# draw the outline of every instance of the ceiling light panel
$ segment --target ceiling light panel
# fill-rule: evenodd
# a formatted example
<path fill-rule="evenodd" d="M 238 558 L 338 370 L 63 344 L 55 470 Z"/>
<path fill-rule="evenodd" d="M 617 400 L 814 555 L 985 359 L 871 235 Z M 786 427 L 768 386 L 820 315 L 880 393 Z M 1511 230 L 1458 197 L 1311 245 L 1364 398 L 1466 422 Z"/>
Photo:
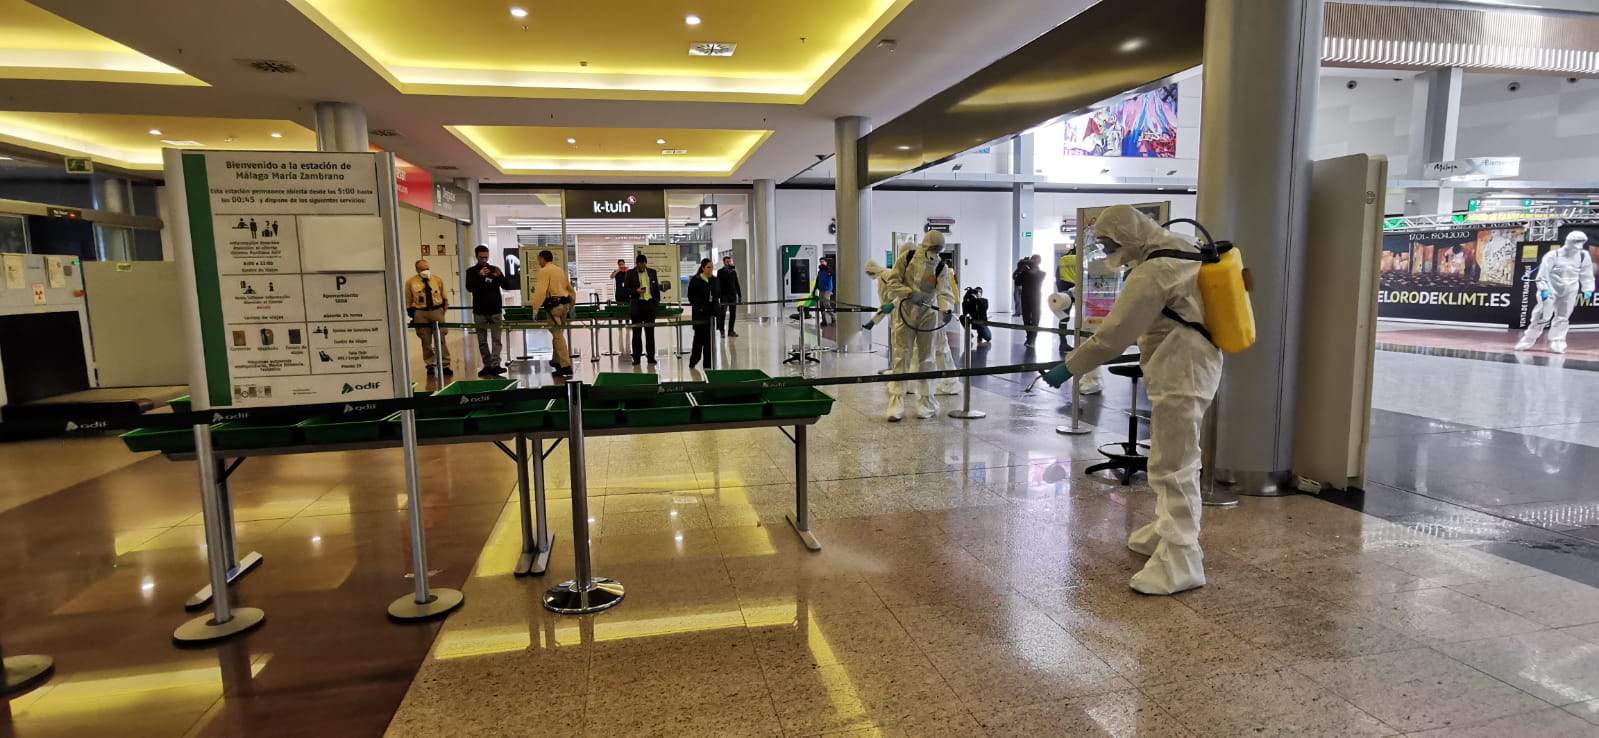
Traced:
<path fill-rule="evenodd" d="M 206 146 L 235 149 L 284 150 L 314 150 L 316 146 L 313 132 L 291 121 L 163 116 L 29 112 L 0 112 L 0 142 L 61 155 L 87 156 L 110 165 L 132 170 L 159 170 L 162 166 L 161 149 L 168 146 L 191 148 Z M 282 133 L 282 138 L 272 138 L 272 132 Z"/>
<path fill-rule="evenodd" d="M 202 86 L 206 84 L 181 71 L 23 0 L 0 0 L 0 78 L 16 79 L 109 82 Z"/>
<path fill-rule="evenodd" d="M 571 174 L 631 176 L 652 174 L 663 175 L 731 176 L 772 132 L 761 130 L 584 128 L 519 126 L 450 126 L 446 128 L 505 175 L 567 175 Z M 673 149 L 661 149 L 655 140 L 672 140 Z M 582 146 L 571 146 L 567 140 L 581 140 Z"/>
<path fill-rule="evenodd" d="M 805 102 L 913 0 L 816 0 L 751 3 L 746 0 L 612 0 L 604 4 L 569 2 L 540 4 L 533 24 L 507 21 L 507 5 L 488 3 L 440 3 L 435 0 L 286 0 L 403 92 L 413 94 L 693 101 L 724 101 L 799 104 Z M 684 52 L 692 46 L 714 43 L 715 60 Z M 692 24 L 691 17 L 706 19 L 701 25 Z"/>

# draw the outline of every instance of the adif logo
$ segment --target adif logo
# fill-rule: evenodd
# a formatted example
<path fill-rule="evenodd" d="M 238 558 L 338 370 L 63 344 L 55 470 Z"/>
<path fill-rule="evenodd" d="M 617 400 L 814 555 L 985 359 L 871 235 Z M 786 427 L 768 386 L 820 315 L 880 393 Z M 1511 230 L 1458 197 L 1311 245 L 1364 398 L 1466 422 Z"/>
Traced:
<path fill-rule="evenodd" d="M 612 214 L 631 214 L 633 206 L 638 202 L 636 196 L 630 195 L 623 200 L 611 201 L 595 201 L 592 203 L 593 207 L 593 212 L 597 214 L 603 213 Z"/>
<path fill-rule="evenodd" d="M 358 391 L 376 390 L 381 388 L 383 382 L 379 381 L 374 381 L 357 385 L 345 383 L 340 394 L 347 394 Z"/>
<path fill-rule="evenodd" d="M 81 430 L 89 430 L 104 429 L 108 427 L 108 421 L 101 420 L 99 421 L 94 421 L 81 424 L 71 421 L 67 421 L 65 431 L 70 432 Z"/>

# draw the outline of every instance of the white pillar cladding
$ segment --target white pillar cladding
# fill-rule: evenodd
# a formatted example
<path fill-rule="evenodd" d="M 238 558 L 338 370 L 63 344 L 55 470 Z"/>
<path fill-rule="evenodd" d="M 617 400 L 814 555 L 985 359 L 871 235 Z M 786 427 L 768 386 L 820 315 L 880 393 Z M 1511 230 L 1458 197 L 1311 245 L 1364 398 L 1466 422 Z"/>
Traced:
<path fill-rule="evenodd" d="M 315 106 L 317 142 L 319 151 L 369 152 L 367 117 L 364 108 L 355 104 L 335 102 L 318 102 Z"/>
<path fill-rule="evenodd" d="M 867 295 L 864 273 L 865 252 L 871 241 L 871 190 L 862 186 L 858 141 L 872 129 L 869 119 L 861 116 L 848 116 L 835 119 L 835 214 L 837 222 L 837 262 L 835 266 L 835 300 L 858 305 L 869 305 L 875 298 Z M 852 346 L 861 329 L 861 319 L 850 314 L 837 320 L 836 344 L 840 347 Z"/>
<path fill-rule="evenodd" d="M 750 301 L 777 299 L 783 292 L 778 289 L 780 257 L 776 231 L 776 181 L 771 179 L 759 179 L 754 181 L 751 196 L 751 246 L 747 263 L 736 265 L 742 273 L 745 300 Z"/>
<path fill-rule="evenodd" d="M 1032 215 L 1035 202 L 1035 185 L 1019 183 L 1012 186 L 1012 232 L 1010 265 L 1033 253 L 1031 238 L 1025 235 L 1033 231 Z M 1015 136 L 1011 142 L 1011 173 L 1021 176 L 1033 176 L 1035 167 L 1035 156 L 1034 135 L 1030 132 Z M 1008 275 L 1011 270 L 1008 266 L 1003 272 Z M 1019 311 L 1019 307 L 1013 306 L 1013 310 Z"/>
<path fill-rule="evenodd" d="M 1201 147 L 1197 215 L 1216 238 L 1234 241 L 1241 249 L 1253 277 L 1252 300 L 1258 328 L 1258 342 L 1246 352 L 1226 357 L 1222 389 L 1214 409 L 1219 424 L 1217 479 L 1237 481 L 1240 494 L 1286 494 L 1293 490 L 1291 469 L 1305 241 L 1311 180 L 1312 121 L 1315 116 L 1324 9 L 1322 0 L 1209 0 L 1206 13 Z"/>

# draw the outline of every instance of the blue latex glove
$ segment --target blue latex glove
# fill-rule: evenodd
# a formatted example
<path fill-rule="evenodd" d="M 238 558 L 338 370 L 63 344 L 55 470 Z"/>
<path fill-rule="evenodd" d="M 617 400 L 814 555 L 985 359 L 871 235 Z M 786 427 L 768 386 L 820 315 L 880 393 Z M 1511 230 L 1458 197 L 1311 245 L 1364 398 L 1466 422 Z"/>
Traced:
<path fill-rule="evenodd" d="M 1051 369 L 1040 373 L 1044 382 L 1048 384 L 1053 388 L 1059 388 L 1072 377 L 1072 375 L 1063 361 L 1062 363 Z"/>
<path fill-rule="evenodd" d="M 1541 300 L 1546 300 L 1550 298 L 1551 292 L 1548 290 L 1541 290 L 1539 294 Z"/>

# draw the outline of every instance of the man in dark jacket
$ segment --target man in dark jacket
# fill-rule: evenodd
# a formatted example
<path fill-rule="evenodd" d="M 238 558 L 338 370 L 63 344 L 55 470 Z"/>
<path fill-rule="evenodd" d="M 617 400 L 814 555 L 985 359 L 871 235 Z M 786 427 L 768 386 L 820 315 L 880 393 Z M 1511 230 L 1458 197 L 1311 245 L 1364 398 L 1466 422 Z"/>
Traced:
<path fill-rule="evenodd" d="M 718 323 L 718 331 L 726 336 L 739 337 L 734 329 L 735 325 L 737 305 L 742 301 L 742 291 L 740 282 L 731 256 L 724 256 L 722 261 L 723 265 L 717 274 L 716 279 L 720 289 L 719 300 L 721 304 L 717 319 Z"/>
<path fill-rule="evenodd" d="M 1020 309 L 1025 326 L 1039 326 L 1041 314 L 1041 288 L 1046 276 L 1041 267 L 1041 256 L 1035 255 L 1020 263 L 1013 277 L 1017 286 L 1021 303 Z M 1034 346 L 1038 333 L 1029 331 L 1025 340 L 1025 346 Z"/>
<path fill-rule="evenodd" d="M 480 244 L 474 251 L 477 263 L 469 269 L 465 277 L 465 285 L 472 298 L 473 317 L 476 328 L 479 355 L 483 362 L 483 366 L 479 373 L 480 377 L 500 376 L 506 373 L 501 361 L 503 330 L 503 299 L 502 290 L 515 290 L 518 286 L 498 268 L 489 264 L 489 248 Z"/>
<path fill-rule="evenodd" d="M 632 363 L 639 364 L 642 356 L 652 364 L 657 364 L 654 327 L 660 301 L 660 288 L 656 271 L 648 267 L 648 259 L 644 254 L 637 254 L 634 269 L 626 273 L 624 293 L 629 296 L 630 322 L 634 325 L 632 329 Z"/>

